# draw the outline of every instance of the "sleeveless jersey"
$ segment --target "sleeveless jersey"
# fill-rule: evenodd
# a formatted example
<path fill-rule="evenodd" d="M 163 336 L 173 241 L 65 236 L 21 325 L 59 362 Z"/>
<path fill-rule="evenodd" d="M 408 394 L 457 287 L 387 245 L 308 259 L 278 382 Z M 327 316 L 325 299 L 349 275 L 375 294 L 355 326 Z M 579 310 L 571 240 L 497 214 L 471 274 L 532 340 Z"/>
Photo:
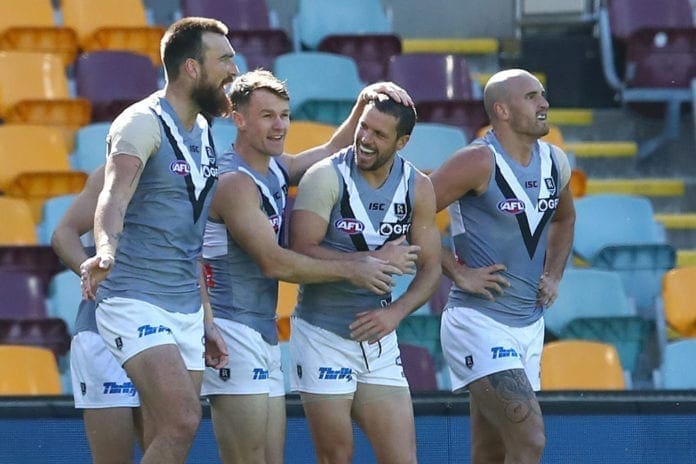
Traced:
<path fill-rule="evenodd" d="M 493 301 L 466 292 L 453 285 L 447 307 L 471 307 L 504 324 L 517 327 L 529 325 L 541 317 L 543 308 L 537 304 L 538 287 L 544 264 L 549 222 L 555 213 L 561 188 L 561 177 L 558 160 L 550 145 L 538 140 L 533 147 L 531 161 L 524 167 L 507 155 L 493 132 L 489 131 L 485 137 L 474 142 L 486 144 L 492 152 L 493 172 L 486 191 L 480 195 L 465 195 L 449 207 L 454 248 L 458 259 L 470 267 L 477 268 L 499 263 L 508 267 L 502 274 L 512 285 Z"/>
<path fill-rule="evenodd" d="M 225 225 L 221 220 L 209 218 L 205 230 L 203 253 L 207 285 L 214 317 L 228 319 L 244 324 L 260 333 L 266 342 L 274 345 L 278 343 L 276 324 L 276 312 L 278 289 L 278 280 L 266 278 L 254 260 L 229 234 Z M 260 209 L 266 214 L 280 242 L 281 232 L 288 191 L 288 179 L 285 170 L 274 158 L 270 159 L 268 176 L 253 170 L 235 151 L 222 156 L 220 160 L 220 173 L 235 171 L 242 172 L 251 177 L 257 186 L 260 196 Z"/>
<path fill-rule="evenodd" d="M 171 106 L 159 92 L 135 104 L 144 106 L 143 111 L 149 110 L 158 121 L 161 134 L 159 149 L 147 159 L 140 180 L 126 211 L 123 230 L 116 253 L 114 267 L 105 281 L 99 286 L 97 301 L 116 296 L 145 301 L 171 312 L 193 313 L 198 311 L 201 305 L 198 284 L 198 258 L 201 252 L 204 228 L 217 180 L 217 168 L 212 136 L 206 119 L 199 114 L 192 130 L 188 132 Z"/>
<path fill-rule="evenodd" d="M 322 242 L 322 246 L 348 253 L 358 251 L 376 250 L 386 243 L 408 233 L 411 226 L 415 191 L 414 166 L 396 154 L 393 166 L 385 182 L 378 188 L 374 188 L 367 183 L 355 165 L 353 147 L 348 147 L 330 158 L 337 173 L 339 185 L 339 197 L 331 212 L 326 235 Z M 301 285 L 295 314 L 309 323 L 335 333 L 343 338 L 350 338 L 349 324 L 353 322 L 357 313 L 386 306 L 391 302 L 391 295 L 378 295 L 345 281 Z"/>

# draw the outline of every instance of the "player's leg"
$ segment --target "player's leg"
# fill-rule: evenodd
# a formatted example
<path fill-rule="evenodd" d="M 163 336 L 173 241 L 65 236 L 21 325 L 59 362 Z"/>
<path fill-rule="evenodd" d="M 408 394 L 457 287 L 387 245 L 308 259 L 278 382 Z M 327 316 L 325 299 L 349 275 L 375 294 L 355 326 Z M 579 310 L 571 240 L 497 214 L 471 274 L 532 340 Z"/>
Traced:
<path fill-rule="evenodd" d="M 317 457 L 317 462 L 321 464 L 352 464 L 353 450 L 354 445 L 351 414 L 352 394 L 343 394 L 339 395 L 306 393 L 301 392 L 302 403 L 311 433 Z"/>
<path fill-rule="evenodd" d="M 211 416 L 222 462 L 230 464 L 240 462 L 265 464 L 266 428 L 268 417 L 268 394 L 244 395 L 238 394 L 236 395 L 217 395 L 209 396 L 211 407 Z"/>

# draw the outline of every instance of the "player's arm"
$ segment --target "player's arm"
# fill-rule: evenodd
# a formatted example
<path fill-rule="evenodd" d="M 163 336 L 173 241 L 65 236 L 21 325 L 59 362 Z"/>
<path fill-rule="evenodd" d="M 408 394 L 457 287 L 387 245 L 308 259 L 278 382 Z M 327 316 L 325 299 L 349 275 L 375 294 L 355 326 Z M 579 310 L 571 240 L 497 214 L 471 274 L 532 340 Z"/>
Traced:
<path fill-rule="evenodd" d="M 572 194 L 569 187 L 570 169 L 566 155 L 559 148 L 555 149 L 559 161 L 562 180 L 562 187 L 557 208 L 549 227 L 548 238 L 544 270 L 540 280 L 539 291 L 539 302 L 546 307 L 550 306 L 557 297 L 559 284 L 572 248 L 574 234 L 575 212 Z"/>
<path fill-rule="evenodd" d="M 205 362 L 206 366 L 218 369 L 223 367 L 228 364 L 228 351 L 226 343 L 214 321 L 213 313 L 205 280 L 205 275 L 202 262 L 199 258 L 199 285 L 204 316 Z"/>
<path fill-rule="evenodd" d="M 415 203 L 411 226 L 408 236 L 409 243 L 419 246 L 420 250 L 416 263 L 417 269 L 415 276 L 405 293 L 393 302 L 384 310 L 380 309 L 362 312 L 350 326 L 352 331 L 351 337 L 358 341 L 368 341 L 373 343 L 396 329 L 400 321 L 410 314 L 426 302 L 437 288 L 441 274 L 440 255 L 440 236 L 435 220 L 435 197 L 431 182 L 427 177 L 418 172 L 415 183 Z"/>
<path fill-rule="evenodd" d="M 51 245 L 58 256 L 68 268 L 77 274 L 80 274 L 80 264 L 88 258 L 80 238 L 85 233 L 93 229 L 94 215 L 99 194 L 102 189 L 104 178 L 104 169 L 102 165 L 90 174 L 83 189 L 76 197 L 67 210 L 54 231 L 51 238 Z"/>
<path fill-rule="evenodd" d="M 309 257 L 284 248 L 278 244 L 275 230 L 259 206 L 260 200 L 258 189 L 252 179 L 243 172 L 229 172 L 220 177 L 211 210 L 223 220 L 229 233 L 254 260 L 267 278 L 299 283 L 311 283 L 343 280 L 347 280 L 380 294 L 387 292 L 392 280 L 390 275 L 398 271 L 386 263 L 376 262 L 357 263 L 354 267 L 337 260 L 322 260 Z"/>
<path fill-rule="evenodd" d="M 400 239 L 385 244 L 381 249 L 372 251 L 357 251 L 348 253 L 321 246 L 328 229 L 331 212 L 339 197 L 339 186 L 337 174 L 330 162 L 326 161 L 313 166 L 303 178 L 299 186 L 290 222 L 290 243 L 291 249 L 299 253 L 321 259 L 360 261 L 369 257 L 376 258 L 391 264 L 399 269 L 399 274 L 406 273 L 413 273 L 420 248 L 416 245 L 402 245 L 405 241 L 405 236 Z"/>
<path fill-rule="evenodd" d="M 358 96 L 349 116 L 337 129 L 329 140 L 324 144 L 307 150 L 296 155 L 283 154 L 280 158 L 287 169 L 291 184 L 296 186 L 303 174 L 314 163 L 329 156 L 352 143 L 357 124 L 365 106 L 369 101 L 386 96 L 395 101 L 413 107 L 413 101 L 406 91 L 392 82 L 378 82 L 365 87 Z"/>

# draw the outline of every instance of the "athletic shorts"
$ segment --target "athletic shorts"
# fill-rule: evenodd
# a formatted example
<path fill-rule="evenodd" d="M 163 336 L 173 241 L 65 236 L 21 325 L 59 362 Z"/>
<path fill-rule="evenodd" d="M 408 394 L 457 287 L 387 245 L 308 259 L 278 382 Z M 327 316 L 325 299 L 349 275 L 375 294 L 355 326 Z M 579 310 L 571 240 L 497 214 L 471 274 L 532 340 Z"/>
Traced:
<path fill-rule="evenodd" d="M 136 407 L 140 405 L 138 394 L 133 384 L 123 368 L 118 363 L 112 354 L 107 348 L 102 338 L 97 332 L 84 331 L 75 335 L 71 341 L 70 354 L 70 365 L 75 407 L 79 409 L 91 409 L 125 407 Z"/>
<path fill-rule="evenodd" d="M 111 297 L 99 302 L 96 311 L 97 327 L 107 346 L 121 366 L 130 358 L 145 350 L 159 345 L 172 344 L 177 345 L 188 370 L 201 371 L 205 369 L 204 354 L 204 331 L 202 306 L 197 313 L 184 313 L 170 312 L 144 301 L 119 297 Z"/>
<path fill-rule="evenodd" d="M 257 331 L 243 324 L 223 318 L 215 318 L 215 322 L 227 345 L 229 356 L 229 363 L 221 369 L 205 368 L 201 394 L 205 396 L 218 395 L 268 394 L 269 397 L 279 397 L 285 395 L 284 377 L 281 367 L 281 354 L 279 345 L 268 344 Z"/>
<path fill-rule="evenodd" d="M 447 308 L 442 314 L 441 329 L 441 339 L 444 357 L 451 371 L 452 391 L 460 390 L 476 380 L 497 372 L 514 369 L 524 369 L 531 385 L 535 391 L 540 389 L 540 364 L 544 338 L 544 322 L 543 318 L 526 327 L 512 327 L 498 322 L 474 309 L 462 307 Z"/>
<path fill-rule="evenodd" d="M 409 387 L 403 370 L 395 331 L 384 337 L 377 343 L 357 342 L 339 336 L 334 333 L 311 324 L 297 317 L 291 317 L 290 353 L 293 367 L 290 374 L 292 390 L 308 393 L 323 394 L 351 394 L 355 392 L 358 383 L 405 387 Z"/>

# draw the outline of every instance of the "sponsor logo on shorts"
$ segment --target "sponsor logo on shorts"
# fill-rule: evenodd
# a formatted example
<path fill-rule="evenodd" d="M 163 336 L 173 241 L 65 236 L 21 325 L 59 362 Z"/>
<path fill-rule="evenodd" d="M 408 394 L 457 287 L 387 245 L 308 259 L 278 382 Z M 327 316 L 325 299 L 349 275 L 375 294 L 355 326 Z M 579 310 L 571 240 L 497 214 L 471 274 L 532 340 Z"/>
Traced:
<path fill-rule="evenodd" d="M 335 221 L 334 226 L 337 229 L 347 233 L 347 234 L 352 235 L 357 234 L 363 232 L 365 228 L 364 224 L 360 221 L 356 219 L 350 218 L 341 218 Z"/>
<path fill-rule="evenodd" d="M 258 368 L 254 368 L 253 371 L 253 380 L 267 380 L 269 377 L 269 371 L 266 369 Z"/>
<path fill-rule="evenodd" d="M 341 380 L 352 381 L 352 372 L 351 368 L 343 367 L 336 370 L 329 367 L 319 367 L 319 380 Z"/>
<path fill-rule="evenodd" d="M 401 355 L 400 355 L 395 358 L 395 364 L 398 366 L 402 366 L 403 364 L 402 365 Z"/>
<path fill-rule="evenodd" d="M 123 395 L 134 396 L 137 392 L 135 387 L 132 382 L 126 382 L 122 384 L 119 384 L 115 382 L 104 382 L 103 385 L 103 394 L 118 394 Z"/>
<path fill-rule="evenodd" d="M 525 206 L 524 202 L 516 198 L 506 199 L 502 201 L 497 204 L 497 208 L 501 211 L 510 214 L 515 215 L 520 214 L 525 212 Z"/>
<path fill-rule="evenodd" d="M 227 381 L 229 380 L 231 375 L 230 370 L 229 368 L 222 368 L 220 369 L 219 370 L 219 376 L 223 381 Z"/>
<path fill-rule="evenodd" d="M 519 357 L 519 356 L 515 349 L 512 348 L 506 349 L 500 346 L 496 347 L 491 348 L 492 355 L 492 359 L 496 359 L 510 357 Z"/>
<path fill-rule="evenodd" d="M 137 329 L 139 338 L 157 333 L 165 332 L 170 334 L 172 333 L 171 329 L 165 326 L 161 325 L 157 326 L 157 327 L 147 324 L 142 326 Z"/>
<path fill-rule="evenodd" d="M 474 360 L 472 355 L 467 355 L 465 358 L 465 364 L 467 368 L 472 369 L 474 365 Z"/>

